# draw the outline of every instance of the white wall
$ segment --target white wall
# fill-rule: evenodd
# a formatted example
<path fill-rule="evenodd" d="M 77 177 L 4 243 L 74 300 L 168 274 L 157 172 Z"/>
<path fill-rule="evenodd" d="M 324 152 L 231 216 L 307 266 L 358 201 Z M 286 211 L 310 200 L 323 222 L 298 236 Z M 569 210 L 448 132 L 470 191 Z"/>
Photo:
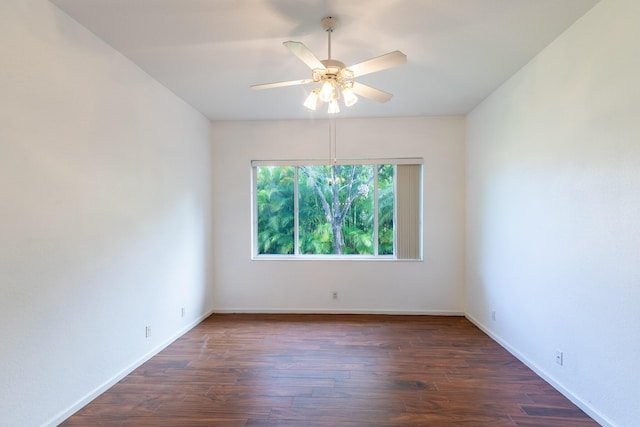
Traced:
<path fill-rule="evenodd" d="M 3 0 L 0 7 L 0 426 L 55 425 L 98 389 L 153 353 L 210 310 L 208 283 L 210 279 L 210 150 L 209 121 L 45 0 Z M 145 339 L 144 326 L 152 325 L 152 337 Z M 181 317 L 180 307 L 186 307 L 186 317 Z"/>
<path fill-rule="evenodd" d="M 579 403 L 604 424 L 624 426 L 638 425 L 640 418 L 640 369 L 640 123 L 640 3 L 635 0 L 603 0 L 469 115 L 467 132 L 468 250 L 468 315 Z M 554 363 L 556 349 L 564 352 L 564 367 Z M 491 320 L 491 311 L 496 311 L 496 321 Z"/>
<path fill-rule="evenodd" d="M 329 154 L 327 121 L 217 122 L 212 124 L 45 0 L 3 0 L 0 9 L 0 425 L 32 426 L 57 423 L 96 393 L 173 339 L 212 309 L 223 311 L 458 313 L 465 312 L 465 122 L 463 118 L 422 118 L 338 120 L 338 157 L 424 157 L 424 262 L 340 261 L 251 261 L 250 159 L 326 158 Z M 637 398 L 640 315 L 640 195 L 640 83 L 639 4 L 633 0 L 604 0 L 467 117 L 467 314 L 601 421 L 613 425 L 633 425 L 640 416 Z M 555 349 L 564 351 L 565 366 L 554 364 Z M 152 337 L 144 339 L 144 326 L 152 325 Z M 333 290 L 340 292 L 338 302 L 330 299 Z"/>
<path fill-rule="evenodd" d="M 215 275 L 214 301 L 216 311 L 349 312 L 418 313 L 463 313 L 464 300 L 464 118 L 439 118 L 369 119 L 345 119 L 336 121 L 337 153 L 340 158 L 424 157 L 424 262 L 353 261 L 251 260 L 251 160 L 282 159 L 329 159 L 329 121 L 212 122 L 215 245 L 214 249 Z M 338 291 L 339 297 L 336 302 L 331 299 L 331 291 Z"/>

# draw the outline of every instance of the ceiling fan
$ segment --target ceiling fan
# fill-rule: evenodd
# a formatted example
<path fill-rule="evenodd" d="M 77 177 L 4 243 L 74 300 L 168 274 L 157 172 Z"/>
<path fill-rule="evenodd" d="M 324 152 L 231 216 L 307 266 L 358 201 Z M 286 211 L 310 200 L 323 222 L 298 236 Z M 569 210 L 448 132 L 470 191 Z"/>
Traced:
<path fill-rule="evenodd" d="M 331 58 L 331 35 L 336 25 L 336 17 L 328 16 L 321 19 L 321 25 L 328 35 L 328 59 L 320 60 L 301 42 L 289 41 L 283 43 L 286 47 L 312 70 L 312 78 L 299 80 L 253 85 L 251 89 L 268 89 L 272 88 L 313 83 L 320 83 L 319 87 L 313 89 L 305 101 L 304 106 L 311 110 L 315 110 L 323 103 L 328 103 L 328 113 L 339 113 L 339 108 L 337 100 L 343 98 L 344 106 L 351 107 L 358 99 L 357 95 L 384 103 L 391 99 L 392 94 L 352 80 L 357 77 L 405 64 L 407 60 L 406 55 L 398 50 L 359 63 L 348 67 L 342 62 Z"/>

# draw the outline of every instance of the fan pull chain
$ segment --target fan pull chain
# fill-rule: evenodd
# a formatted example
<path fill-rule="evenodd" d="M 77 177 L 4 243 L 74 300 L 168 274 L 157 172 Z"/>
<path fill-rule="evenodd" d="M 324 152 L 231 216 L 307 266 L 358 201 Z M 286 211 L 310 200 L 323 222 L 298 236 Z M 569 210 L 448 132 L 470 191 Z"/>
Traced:
<path fill-rule="evenodd" d="M 333 127 L 333 144 L 334 162 L 334 166 L 337 162 L 337 144 L 336 125 L 335 117 L 332 117 L 331 119 Z"/>
<path fill-rule="evenodd" d="M 336 127 L 335 118 L 331 117 L 329 120 L 329 160 L 328 165 L 329 163 L 329 169 L 331 172 L 331 176 L 329 179 L 328 183 L 330 186 L 333 185 L 333 173 L 334 167 L 337 163 L 337 156 L 336 133 Z"/>
<path fill-rule="evenodd" d="M 335 165 L 337 162 L 337 153 L 336 130 L 336 125 L 335 118 L 331 117 L 329 120 L 329 164 L 333 163 Z"/>

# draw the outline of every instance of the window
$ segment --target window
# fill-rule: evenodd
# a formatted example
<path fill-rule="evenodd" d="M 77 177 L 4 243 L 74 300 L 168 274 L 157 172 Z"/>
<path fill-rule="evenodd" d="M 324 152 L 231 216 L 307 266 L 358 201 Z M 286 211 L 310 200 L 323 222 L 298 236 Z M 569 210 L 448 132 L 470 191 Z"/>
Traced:
<path fill-rule="evenodd" d="M 324 165 L 311 162 L 288 162 L 252 161 L 254 198 L 253 202 L 254 222 L 254 256 L 260 257 L 273 255 L 298 257 L 331 256 L 402 259 L 421 259 L 421 161 L 364 161 Z"/>

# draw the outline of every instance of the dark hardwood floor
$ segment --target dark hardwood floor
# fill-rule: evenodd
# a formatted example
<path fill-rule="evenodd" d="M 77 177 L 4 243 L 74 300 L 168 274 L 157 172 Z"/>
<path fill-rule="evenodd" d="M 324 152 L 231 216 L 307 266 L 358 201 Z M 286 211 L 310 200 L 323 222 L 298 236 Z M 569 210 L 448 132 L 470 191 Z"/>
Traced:
<path fill-rule="evenodd" d="M 263 315 L 229 314 L 211 316 L 64 422 L 62 426 L 241 426 L 245 427 L 412 426 L 467 426 L 574 427 L 599 425 L 568 400 L 463 317 L 360 315 Z"/>

